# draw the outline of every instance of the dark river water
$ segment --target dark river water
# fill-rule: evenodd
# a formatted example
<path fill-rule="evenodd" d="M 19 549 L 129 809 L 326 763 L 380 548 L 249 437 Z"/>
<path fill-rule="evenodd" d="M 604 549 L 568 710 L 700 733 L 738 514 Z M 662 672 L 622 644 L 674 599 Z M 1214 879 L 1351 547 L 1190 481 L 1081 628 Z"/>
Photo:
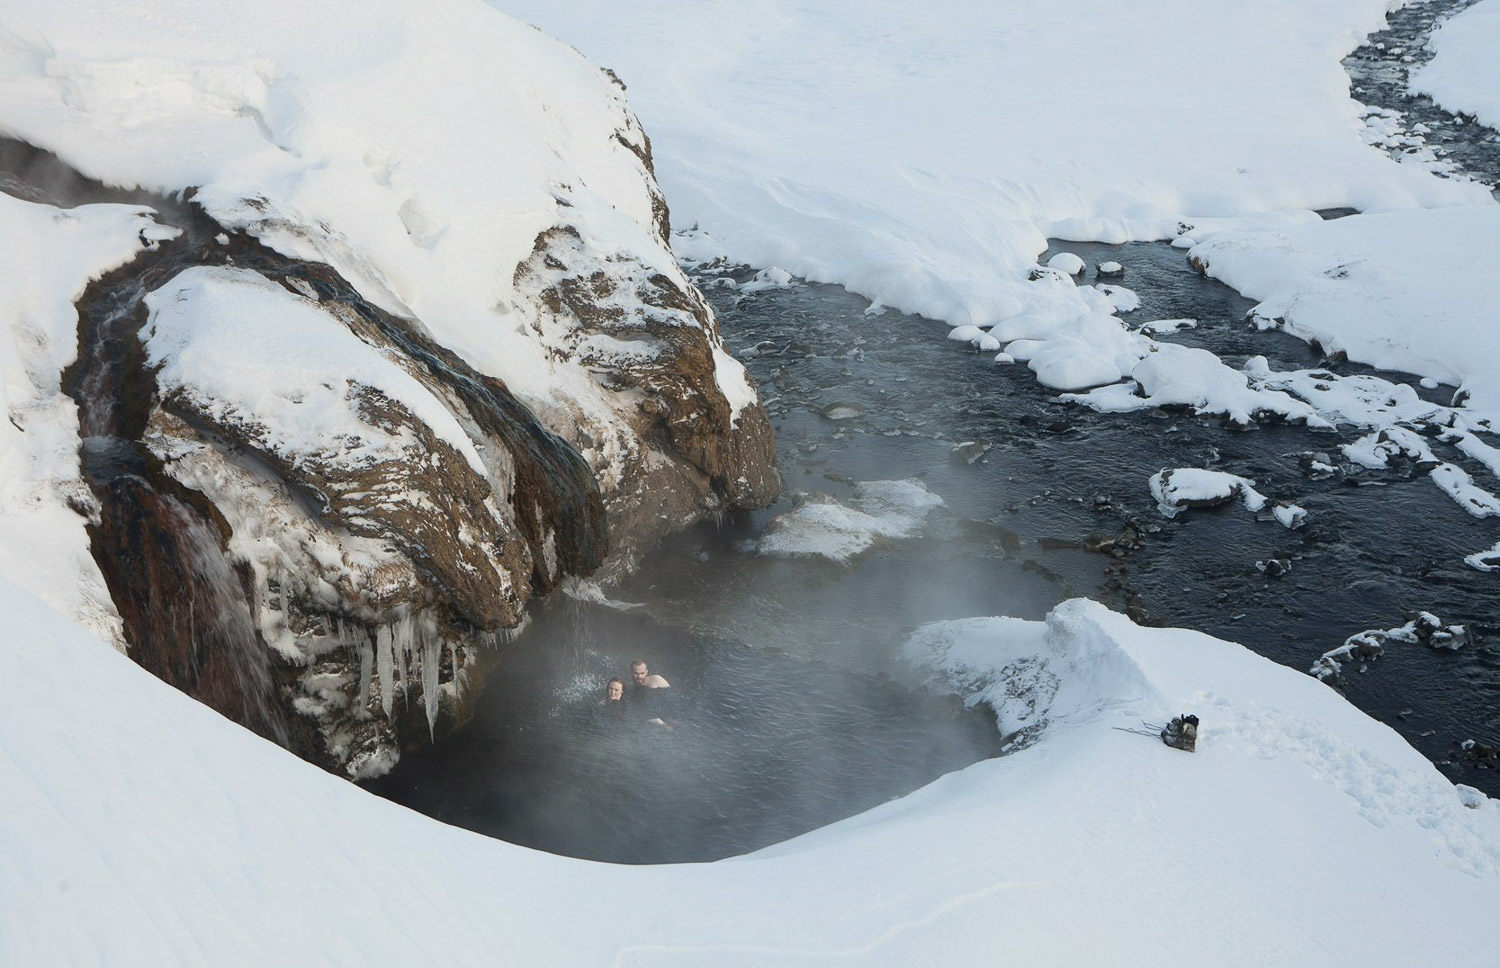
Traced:
<path fill-rule="evenodd" d="M 1398 643 L 1329 684 L 1371 715 L 1391 725 L 1451 778 L 1500 797 L 1500 771 L 1461 748 L 1465 740 L 1500 744 L 1500 578 L 1465 566 L 1464 556 L 1500 541 L 1500 522 L 1473 519 L 1420 473 L 1366 470 L 1339 459 L 1338 446 L 1362 435 L 1271 423 L 1244 429 L 1177 410 L 1105 415 L 1059 400 L 1026 370 L 945 340 L 946 326 L 892 312 L 867 316 L 868 302 L 835 286 L 804 285 L 745 293 L 751 270 L 726 267 L 699 273 L 733 351 L 752 371 L 774 423 L 787 494 L 775 508 L 711 523 L 672 538 L 608 597 L 631 608 L 554 598 L 509 649 L 474 721 L 438 748 L 410 754 L 371 789 L 447 821 L 549 851 L 624 862 L 707 860 L 751 850 L 852 814 L 999 751 L 992 720 L 928 693 L 899 651 L 914 628 L 929 621 L 1001 614 L 1036 619 L 1072 595 L 1091 595 L 1147 624 L 1189 627 L 1234 641 L 1301 672 L 1357 631 L 1398 627 L 1417 609 L 1469 627 L 1471 644 L 1456 652 Z M 1244 321 L 1251 301 L 1189 269 L 1183 252 L 1157 242 L 1119 246 L 1055 243 L 1090 263 L 1118 260 L 1142 302 L 1131 321 L 1192 317 L 1199 327 L 1159 338 L 1209 349 L 1233 366 L 1260 354 L 1276 369 L 1322 367 L 1340 375 L 1372 373 L 1277 331 L 1257 332 Z M 857 504 L 858 481 L 914 480 L 943 500 L 907 538 L 880 541 L 848 563 L 758 553 L 771 521 L 808 500 Z M 1428 140 L 1487 182 L 1500 173 L 1494 133 L 1452 118 L 1404 89 L 1433 16 L 1468 4 L 1442 1 L 1410 8 L 1346 62 L 1364 102 L 1400 110 L 1434 130 Z M 1307 508 L 1307 526 L 1293 531 L 1234 506 L 1163 518 L 1146 486 L 1153 472 L 1185 465 L 1248 476 L 1267 497 Z M 670 731 L 599 707 L 606 682 L 639 656 L 674 682 L 657 711 Z M 1308 453 L 1330 455 L 1340 473 L 1317 479 L 1302 469 Z M 1421 389 L 1409 374 L 1378 374 L 1446 404 L 1454 388 Z M 1269 578 L 1255 564 L 1275 557 L 1292 563 L 1289 573 Z"/>
<path fill-rule="evenodd" d="M 1103 415 L 1056 399 L 1021 365 L 1002 366 L 944 338 L 945 326 L 893 313 L 868 317 L 866 301 L 837 287 L 806 285 L 741 295 L 702 276 L 732 347 L 756 377 L 776 428 L 787 495 L 776 508 L 705 525 L 670 540 L 608 596 L 633 608 L 554 600 L 508 651 L 475 721 L 437 749 L 410 754 L 371 789 L 452 823 L 550 851 L 624 862 L 707 860 L 765 846 L 902 794 L 940 774 L 999 752 L 992 721 L 929 695 L 899 653 L 910 632 L 927 621 L 1002 614 L 1038 619 L 1063 598 L 1089 594 L 1150 623 L 1194 628 L 1236 641 L 1301 672 L 1355 631 L 1399 626 L 1415 608 L 1470 625 L 1478 642 L 1456 653 L 1402 645 L 1336 683 L 1354 703 L 1395 727 L 1454 779 L 1500 793 L 1493 774 L 1460 755 L 1459 742 L 1499 735 L 1500 662 L 1489 648 L 1495 578 L 1463 566 L 1463 555 L 1500 539 L 1496 523 L 1475 521 L 1422 476 L 1362 471 L 1318 481 L 1303 473 L 1299 457 L 1357 437 L 1279 424 L 1242 430 L 1180 412 Z M 1250 302 L 1189 269 L 1183 253 L 1163 244 L 1067 246 L 1093 263 L 1116 258 L 1145 303 L 1133 319 L 1193 317 L 1201 324 L 1173 338 L 1210 348 L 1232 363 L 1258 352 L 1279 368 L 1325 365 L 1345 375 L 1367 369 L 1322 359 L 1308 345 L 1278 332 L 1255 332 L 1243 321 Z M 944 500 L 912 537 L 880 542 L 845 566 L 823 558 L 780 558 L 756 552 L 771 520 L 807 499 L 855 502 L 855 481 L 914 480 Z M 1235 507 L 1162 517 L 1146 486 L 1151 473 L 1172 466 L 1208 466 L 1253 478 L 1266 495 L 1307 507 L 1309 525 L 1294 532 Z M 671 731 L 611 718 L 597 705 L 608 677 L 623 676 L 637 656 L 674 682 L 662 714 Z M 1268 579 L 1253 564 L 1275 556 L 1294 562 L 1288 575 Z M 1120 556 L 1091 548 L 1128 533 L 1140 539 Z M 1445 400 L 1452 387 L 1422 392 Z"/>

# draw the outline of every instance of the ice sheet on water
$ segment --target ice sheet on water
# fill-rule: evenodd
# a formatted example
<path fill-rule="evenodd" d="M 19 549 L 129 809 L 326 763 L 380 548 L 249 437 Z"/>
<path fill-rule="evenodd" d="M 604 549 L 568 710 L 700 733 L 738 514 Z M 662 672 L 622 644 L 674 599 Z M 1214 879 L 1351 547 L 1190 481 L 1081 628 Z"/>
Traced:
<path fill-rule="evenodd" d="M 760 554 L 784 557 L 824 557 L 844 565 L 882 539 L 896 540 L 914 536 L 930 512 L 943 504 L 942 499 L 929 491 L 917 480 L 863 482 L 855 486 L 853 498 L 844 502 L 826 495 L 812 495 L 800 506 L 776 518 L 758 545 Z"/>

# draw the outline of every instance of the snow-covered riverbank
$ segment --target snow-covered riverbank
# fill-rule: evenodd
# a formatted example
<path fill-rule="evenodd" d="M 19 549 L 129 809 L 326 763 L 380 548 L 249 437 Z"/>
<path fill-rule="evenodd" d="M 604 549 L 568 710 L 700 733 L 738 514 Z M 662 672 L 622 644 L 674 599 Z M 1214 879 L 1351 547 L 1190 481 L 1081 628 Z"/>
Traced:
<path fill-rule="evenodd" d="M 0 434 L 0 609 L 9 623 L 0 661 L 0 964 L 702 964 L 937 963 L 1391 965 L 1483 963 L 1494 946 L 1482 929 L 1500 900 L 1500 805 L 1448 781 L 1406 743 L 1314 679 L 1197 632 L 1143 629 L 1089 601 L 1066 602 L 1043 623 L 976 617 L 924 627 L 912 638 L 912 658 L 969 701 L 994 704 L 1006 733 L 1028 731 L 1026 749 L 970 767 L 885 806 L 756 854 L 707 865 L 626 868 L 568 860 L 476 836 L 383 802 L 250 734 L 147 674 L 106 642 L 115 627 L 85 550 L 74 411 L 57 386 L 73 345 L 69 304 L 87 279 L 162 238 L 137 210 L 0 205 L 15 258 L 0 350 L 10 427 Z M 1497 210 L 1484 190 L 1395 163 L 1369 147 L 1337 59 L 1379 22 L 1387 0 L 1162 3 L 1148 11 L 1090 0 L 1067 8 L 968 2 L 837 7 L 796 0 L 731 6 L 686 3 L 534 5 L 504 2 L 620 72 L 652 132 L 687 256 L 719 254 L 847 284 L 880 300 L 958 323 L 1115 327 L 1114 300 L 1055 271 L 1026 278 L 1048 235 L 1117 240 L 1184 235 L 1268 300 L 1353 278 L 1367 307 L 1408 294 L 1368 226 L 1417 223 L 1452 241 L 1451 219 L 1492 220 Z M 584 61 L 477 5 L 326 4 L 306 23 L 288 9 L 163 2 L 90 20 L 62 7 L 0 5 L 0 120 L 97 175 L 174 191 L 198 184 L 209 211 L 301 257 L 328 260 L 383 306 L 420 315 L 432 336 L 545 412 L 577 408 L 614 427 L 589 367 L 630 356 L 613 336 L 592 334 L 587 360 L 560 359 L 569 337 L 522 313 L 518 266 L 560 218 L 576 238 L 534 261 L 569 257 L 573 290 L 628 253 L 626 278 L 681 275 L 662 247 L 639 134 L 619 92 Z M 1454 303 L 1419 329 L 1393 313 L 1379 345 L 1491 401 L 1468 331 L 1482 289 L 1455 285 Z M 730 425 L 754 403 L 741 371 L 706 330 L 700 359 Z M 1122 729 L 1188 711 L 1204 718 L 1194 755 Z M 1309 210 L 1332 206 L 1405 209 L 1323 225 Z M 1342 231 L 1361 262 L 1331 283 L 1324 280 Z M 1341 312 L 1284 317 L 1313 331 L 1349 322 Z M 491 449 L 473 455 L 507 486 L 509 465 Z M 1150 345 L 1120 328 L 1120 360 Z M 1351 357 L 1374 332 L 1338 332 Z M 655 480 L 619 489 L 651 497 L 671 490 Z M 234 364 L 231 346 L 199 373 Z M 634 389 L 610 400 L 636 415 Z M 631 449 L 626 433 L 590 445 Z"/>
<path fill-rule="evenodd" d="M 660 176 L 680 229 L 699 227 L 681 248 L 689 256 L 721 251 L 737 262 L 784 267 L 811 280 L 839 283 L 874 300 L 951 323 L 985 325 L 1020 314 L 1040 298 L 1023 276 L 1050 237 L 1112 242 L 1172 237 L 1179 222 L 1311 218 L 1311 209 L 1427 206 L 1488 201 L 1481 188 L 1432 179 L 1419 169 L 1393 164 L 1361 141 L 1362 116 L 1339 60 L 1380 24 L 1392 0 L 1242 3 L 1175 1 L 1128 9 L 1097 0 L 1062 7 L 950 0 L 913 7 L 891 1 L 839 8 L 804 0 L 768 0 L 726 7 L 667 0 L 624 6 L 588 0 L 565 4 L 494 0 L 496 7 L 533 22 L 619 73 L 654 139 Z"/>
<path fill-rule="evenodd" d="M 1434 52 L 1434 59 L 1413 75 L 1411 82 L 1414 90 L 1430 95 L 1436 102 L 1451 112 L 1465 112 L 1491 128 L 1500 129 L 1500 73 L 1495 66 L 1496 51 L 1500 49 L 1500 4 L 1493 0 L 1481 0 L 1441 25 L 1433 33 L 1430 44 Z"/>
<path fill-rule="evenodd" d="M 1004 719 L 1050 724 L 1034 747 L 974 766 L 882 808 L 746 858 L 706 865 L 629 868 L 572 861 L 526 850 L 434 823 L 307 766 L 178 694 L 7 581 L 0 594 L 13 633 L 0 659 L 0 782 L 8 793 L 0 831 L 9 863 L 0 869 L 0 963 L 34 966 L 74 964 L 493 964 L 824 964 L 988 963 L 997 951 L 1032 964 L 1401 965 L 1482 962 L 1490 948 L 1480 926 L 1500 899 L 1500 806 L 1450 784 L 1387 728 L 1371 721 L 1315 680 L 1198 633 L 1140 629 L 1084 601 L 1061 606 L 1045 624 L 979 619 L 924 629 L 912 648 L 973 699 L 996 702 Z M 1189 755 L 1115 728 L 1186 711 L 1204 717 L 1198 753 Z"/>

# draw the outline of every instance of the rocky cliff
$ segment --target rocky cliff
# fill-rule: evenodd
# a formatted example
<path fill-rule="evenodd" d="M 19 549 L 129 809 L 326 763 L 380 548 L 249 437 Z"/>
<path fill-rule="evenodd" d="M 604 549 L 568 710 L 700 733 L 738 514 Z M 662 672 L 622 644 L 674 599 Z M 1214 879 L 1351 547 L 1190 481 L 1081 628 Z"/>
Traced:
<path fill-rule="evenodd" d="M 344 4 L 368 47 L 356 59 L 319 49 L 296 12 L 265 16 L 255 4 L 223 3 L 218 25 L 173 22 L 165 39 L 122 20 L 110 45 L 66 3 L 54 11 L 4 10 L 12 42 L 1 51 L 0 123 L 19 136 L 0 150 L 0 188 L 23 201 L 0 207 L 0 233 L 24 245 L 33 220 L 70 219 L 126 201 L 140 226 L 135 256 L 87 269 L 96 278 L 77 298 L 77 357 L 58 347 L 32 395 L 76 403 L 77 486 L 12 468 L 32 500 L 68 506 L 76 528 L 86 527 L 97 570 L 70 564 L 80 584 L 103 579 L 115 614 L 104 622 L 138 662 L 238 721 L 352 778 L 387 770 L 404 744 L 427 740 L 463 720 L 497 642 L 524 621 L 527 602 L 570 577 L 627 569 L 663 534 L 708 514 L 771 503 L 779 488 L 769 423 L 742 368 L 726 354 L 711 311 L 670 257 L 668 211 L 651 169 L 650 147 L 613 76 L 491 10 L 453 0 L 423 13 L 402 3 Z M 467 97 L 460 131 L 433 122 Z M 24 330 L 24 306 L 4 320 L 13 336 Z"/>

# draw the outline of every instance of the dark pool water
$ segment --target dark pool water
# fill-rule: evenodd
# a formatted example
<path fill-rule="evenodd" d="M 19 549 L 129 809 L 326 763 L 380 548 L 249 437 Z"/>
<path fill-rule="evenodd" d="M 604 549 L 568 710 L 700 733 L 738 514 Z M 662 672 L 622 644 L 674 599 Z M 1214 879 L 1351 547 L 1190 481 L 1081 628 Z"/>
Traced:
<path fill-rule="evenodd" d="M 704 861 L 764 846 L 860 811 L 998 751 L 992 722 L 977 714 L 962 716 L 926 691 L 899 651 L 914 628 L 931 621 L 1001 613 L 1036 619 L 1065 597 L 1090 594 L 1152 623 L 1195 628 L 1239 642 L 1300 672 L 1356 631 L 1401 625 L 1408 610 L 1425 608 L 1475 629 L 1478 641 L 1458 654 L 1402 645 L 1336 684 L 1360 707 L 1395 727 L 1453 778 L 1496 793 L 1495 773 L 1459 757 L 1459 742 L 1499 735 L 1500 662 L 1492 649 L 1494 578 L 1463 566 L 1462 555 L 1500 539 L 1500 525 L 1473 520 L 1424 478 L 1372 472 L 1319 482 L 1305 476 L 1298 457 L 1355 437 L 1280 424 L 1242 430 L 1180 412 L 1103 415 L 1057 399 L 1020 366 L 1003 366 L 941 338 L 946 328 L 916 317 L 865 314 L 866 302 L 834 286 L 798 286 L 748 296 L 710 287 L 727 338 L 758 380 L 773 417 L 788 495 L 773 509 L 711 523 L 672 538 L 609 596 L 636 609 L 554 600 L 507 652 L 475 720 L 440 748 L 410 754 L 374 790 L 443 820 L 548 851 L 622 862 Z M 1260 352 L 1279 367 L 1326 365 L 1342 373 L 1367 372 L 1278 332 L 1255 332 L 1243 320 L 1250 303 L 1190 270 L 1181 251 L 1159 243 L 1113 247 L 1060 244 L 1094 262 L 1116 258 L 1145 302 L 1135 319 L 1194 317 L 1201 326 L 1173 337 L 1236 358 Z M 882 542 L 844 566 L 822 558 L 776 558 L 755 551 L 771 520 L 811 495 L 851 501 L 854 481 L 916 479 L 945 501 L 909 539 Z M 1267 495 L 1306 506 L 1310 524 L 1293 532 L 1234 507 L 1162 518 L 1147 490 L 1148 476 L 1166 466 L 1209 466 L 1253 477 Z M 671 732 L 599 718 L 603 684 L 637 656 L 675 683 L 665 713 Z M 1143 545 L 1121 557 L 1087 549 L 1129 529 Z M 1294 562 L 1288 576 L 1267 579 L 1253 563 L 1276 555 Z M 972 463 L 954 451 L 964 444 L 989 448 Z M 823 415 L 833 403 L 857 415 L 835 420 Z"/>
<path fill-rule="evenodd" d="M 541 609 L 520 645 L 509 651 L 473 722 L 436 749 L 405 759 L 394 773 L 368 785 L 372 790 L 447 822 L 551 852 L 624 863 L 708 861 L 757 849 L 862 811 L 999 751 L 994 718 L 964 710 L 958 702 L 892 680 L 664 627 L 646 615 L 575 602 L 554 602 Z M 612 675 L 625 678 L 635 657 L 671 680 L 672 688 L 652 691 L 647 705 L 628 693 L 623 704 L 600 705 L 604 684 Z"/>

